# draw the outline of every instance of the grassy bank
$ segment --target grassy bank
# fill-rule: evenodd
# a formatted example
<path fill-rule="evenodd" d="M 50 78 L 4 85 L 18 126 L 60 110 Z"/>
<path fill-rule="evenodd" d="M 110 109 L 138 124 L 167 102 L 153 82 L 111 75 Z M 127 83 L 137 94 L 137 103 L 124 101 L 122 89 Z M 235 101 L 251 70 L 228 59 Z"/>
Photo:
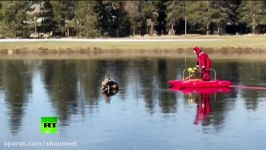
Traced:
<path fill-rule="evenodd" d="M 126 39 L 114 39 L 114 41 L 68 41 L 40 41 L 42 42 L 34 41 L 21 42 L 15 41 L 0 41 L 0 54 L 20 55 L 24 54 L 39 55 L 59 55 L 63 54 L 68 55 L 80 55 L 95 56 L 104 55 L 107 57 L 115 55 L 128 56 L 139 56 L 152 55 L 169 56 L 184 55 L 191 54 L 191 49 L 195 46 L 203 47 L 207 51 L 212 54 L 218 55 L 235 55 L 236 58 L 239 54 L 243 55 L 254 56 L 261 56 L 262 54 L 266 54 L 266 35 L 257 35 L 253 36 L 185 36 L 177 36 L 170 39 L 168 38 L 170 40 L 176 39 L 176 41 L 167 41 L 167 38 L 163 37 L 136 38 L 139 41 L 122 41 Z M 146 40 L 149 39 L 152 41 L 146 41 L 144 42 L 140 40 Z M 158 41 L 161 39 L 166 41 Z"/>

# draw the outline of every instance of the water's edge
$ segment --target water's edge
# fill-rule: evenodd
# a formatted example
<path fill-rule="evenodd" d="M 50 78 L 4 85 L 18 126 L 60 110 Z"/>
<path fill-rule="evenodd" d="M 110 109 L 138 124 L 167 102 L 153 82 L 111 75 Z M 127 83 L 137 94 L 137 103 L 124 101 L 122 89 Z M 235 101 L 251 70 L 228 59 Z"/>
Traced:
<path fill-rule="evenodd" d="M 34 49 L 23 47 L 25 48 L 8 49 L 4 49 L 0 51 L 1 56 L 0 57 L 1 59 L 6 58 L 18 58 L 25 59 L 25 57 L 28 59 L 59 59 L 61 58 L 66 59 L 99 58 L 122 58 L 145 57 L 167 57 L 171 58 L 176 57 L 190 57 L 195 55 L 192 52 L 191 48 L 164 49 L 163 48 L 153 49 L 134 49 L 136 50 L 128 49 L 103 49 L 95 47 L 96 48 L 89 48 L 73 49 L 69 48 L 63 49 L 64 48 L 54 49 L 50 49 L 41 47 L 36 49 Z M 204 49 L 208 54 L 214 58 L 219 59 L 265 59 L 264 55 L 266 55 L 266 50 L 261 49 L 257 48 L 245 48 L 223 47 L 218 49 L 212 48 L 206 48 Z"/>

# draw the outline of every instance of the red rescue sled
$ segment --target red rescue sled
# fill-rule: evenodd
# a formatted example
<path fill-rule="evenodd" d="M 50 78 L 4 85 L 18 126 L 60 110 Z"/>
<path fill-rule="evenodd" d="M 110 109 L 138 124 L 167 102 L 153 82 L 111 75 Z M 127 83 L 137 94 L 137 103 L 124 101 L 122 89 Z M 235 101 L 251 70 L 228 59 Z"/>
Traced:
<path fill-rule="evenodd" d="M 193 79 L 185 80 L 184 75 L 186 70 L 187 70 L 186 68 L 183 72 L 183 80 L 172 80 L 168 81 L 169 86 L 171 89 L 176 91 L 177 90 L 182 91 L 186 93 L 195 92 L 203 93 L 207 93 L 226 92 L 230 92 L 230 87 L 232 83 L 233 82 L 228 81 L 218 80 L 216 80 L 216 71 L 212 69 L 214 71 L 215 79 L 212 81 L 203 81 L 200 79 Z"/>
<path fill-rule="evenodd" d="M 177 89 L 174 87 L 175 88 L 170 88 L 171 91 L 176 92 L 181 92 L 185 94 L 196 93 L 206 94 L 219 93 L 226 93 L 231 92 L 231 88 L 227 87 L 213 88 L 189 88 L 181 89 Z"/>
<path fill-rule="evenodd" d="M 172 80 L 168 81 L 168 83 L 171 89 L 172 88 L 178 89 L 191 88 L 214 88 L 229 87 L 232 83 L 229 81 L 216 80 L 212 81 L 208 81 L 194 80 L 185 80 L 187 81 L 179 80 Z"/>

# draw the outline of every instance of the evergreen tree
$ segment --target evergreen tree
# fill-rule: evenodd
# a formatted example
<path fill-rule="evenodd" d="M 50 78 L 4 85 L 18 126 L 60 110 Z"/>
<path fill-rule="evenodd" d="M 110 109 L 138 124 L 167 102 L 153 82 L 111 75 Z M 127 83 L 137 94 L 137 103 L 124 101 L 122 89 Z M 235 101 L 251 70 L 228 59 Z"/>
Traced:
<path fill-rule="evenodd" d="M 67 21 L 71 21 L 74 17 L 75 13 L 75 6 L 77 2 L 72 0 L 68 1 L 51 1 L 51 4 L 53 8 L 54 17 L 55 25 L 55 30 L 54 30 L 57 34 L 62 35 L 64 36 L 68 27 L 66 23 Z"/>
<path fill-rule="evenodd" d="M 89 3 L 85 1 L 78 1 L 77 8 L 78 8 L 76 11 L 74 20 L 77 22 L 76 27 L 79 36 L 90 37 L 95 37 L 100 36 L 100 27 L 98 24 L 98 15 L 95 11 L 94 9 L 95 5 L 96 2 L 91 2 Z"/>
<path fill-rule="evenodd" d="M 111 11 L 113 19 L 111 28 L 112 32 L 111 36 L 121 37 L 122 36 L 126 36 L 130 35 L 130 23 L 128 14 L 125 10 L 125 2 L 119 1 L 115 2 L 113 2 L 112 11 Z"/>
<path fill-rule="evenodd" d="M 126 1 L 106 1 L 102 0 L 100 1 L 96 1 L 95 9 L 97 14 L 98 14 L 99 20 L 99 25 L 102 29 L 102 35 L 107 36 L 126 36 L 130 34 L 130 24 L 128 15 L 124 8 L 125 8 Z"/>
<path fill-rule="evenodd" d="M 194 31 L 202 33 L 205 31 L 207 35 L 209 32 L 209 27 L 211 20 L 211 18 L 212 10 L 210 6 L 210 2 L 208 1 L 196 1 L 191 3 L 189 4 L 191 5 L 187 6 L 187 10 L 188 22 L 194 27 Z"/>
<path fill-rule="evenodd" d="M 140 35 L 146 34 L 154 31 L 148 30 L 150 29 L 154 29 L 154 25 L 156 20 L 157 19 L 153 18 L 153 13 L 157 13 L 156 7 L 154 3 L 155 2 L 148 1 L 150 2 L 144 1 L 128 1 L 126 5 L 126 11 L 128 12 L 129 16 L 130 23 L 132 32 L 134 34 L 136 33 Z M 152 27 L 150 26 L 153 25 Z"/>
<path fill-rule="evenodd" d="M 159 1 L 141 1 L 141 11 L 140 11 L 143 17 L 141 17 L 145 20 L 142 20 L 142 28 L 146 28 L 146 34 L 150 34 L 151 35 L 155 33 L 155 27 L 158 23 L 158 16 L 159 18 L 158 10 L 158 6 L 157 8 Z"/>
<path fill-rule="evenodd" d="M 225 29 L 224 29 L 227 23 L 233 24 L 233 23 L 237 22 L 237 19 L 235 13 L 238 6 L 237 2 L 233 1 L 196 1 L 192 3 L 191 3 L 187 9 L 188 13 L 188 21 L 195 29 L 195 31 L 200 32 L 206 31 L 206 35 L 210 33 L 210 26 L 214 27 L 217 29 L 217 33 L 219 34 L 223 34 Z"/>
<path fill-rule="evenodd" d="M 167 3 L 166 1 L 167 9 L 167 20 L 168 26 L 172 31 L 176 24 L 180 24 L 186 20 L 188 21 L 190 28 L 191 31 L 203 33 L 205 31 L 207 35 L 208 34 L 210 33 L 210 27 L 216 27 L 219 34 L 223 32 L 223 28 L 226 24 L 229 21 L 233 22 L 237 22 L 237 17 L 236 12 L 238 5 L 239 7 L 239 2 L 237 1 L 168 1 Z"/>
<path fill-rule="evenodd" d="M 21 36 L 25 37 L 26 35 L 27 29 L 27 25 L 28 25 L 26 21 L 27 19 L 27 12 L 31 10 L 31 6 L 32 2 L 28 1 L 2 1 L 1 4 L 0 15 L 1 17 L 0 22 L 1 26 L 0 28 L 0 32 L 3 37 L 14 37 Z"/>
<path fill-rule="evenodd" d="M 166 5 L 164 1 L 161 0 L 157 2 L 157 7 L 156 5 L 157 12 L 156 21 L 155 30 L 156 30 L 158 35 L 161 35 L 166 33 Z"/>
<path fill-rule="evenodd" d="M 48 0 L 42 0 L 40 3 L 40 12 L 38 16 L 36 16 L 42 20 L 41 23 L 41 27 L 42 31 L 40 32 L 50 32 L 50 34 L 53 30 L 54 31 L 56 24 L 55 19 L 54 21 L 54 16 L 53 7 L 50 1 Z"/>
<path fill-rule="evenodd" d="M 136 34 L 141 34 L 141 27 L 142 25 L 141 20 L 144 20 L 140 17 L 142 17 L 140 11 L 140 2 L 138 1 L 127 1 L 125 5 L 125 9 L 128 13 L 130 23 L 130 27 L 132 35 L 134 36 Z"/>
<path fill-rule="evenodd" d="M 3 38 L 4 37 L 4 33 L 3 30 L 4 32 L 4 28 L 3 17 L 4 17 L 2 13 L 2 2 L 0 2 L 0 38 Z"/>
<path fill-rule="evenodd" d="M 241 6 L 239 11 L 240 19 L 241 22 L 246 24 L 247 26 L 247 27 L 251 28 L 253 34 L 255 33 L 258 26 L 258 25 L 266 23 L 265 18 L 266 14 L 265 9 L 266 11 L 266 5 L 264 1 L 242 1 Z"/>
<path fill-rule="evenodd" d="M 212 8 L 211 17 L 211 21 L 217 29 L 217 33 L 220 34 L 224 34 L 225 30 L 224 27 L 225 29 L 226 24 L 230 22 L 231 19 L 235 19 L 234 15 L 231 13 L 234 13 L 233 9 L 234 10 L 235 8 L 233 7 L 238 7 L 233 5 L 236 5 L 234 1 L 212 1 L 210 7 Z M 233 18 L 230 18 L 231 17 Z"/>
<path fill-rule="evenodd" d="M 166 16 L 167 25 L 169 29 L 169 34 L 175 34 L 174 26 L 182 21 L 187 21 L 187 11 L 186 7 L 188 2 L 189 4 L 189 1 L 170 1 L 166 2 L 166 4 L 167 9 L 166 10 L 167 18 Z M 186 30 L 186 24 L 184 28 Z M 186 31 L 185 32 L 186 35 Z"/>

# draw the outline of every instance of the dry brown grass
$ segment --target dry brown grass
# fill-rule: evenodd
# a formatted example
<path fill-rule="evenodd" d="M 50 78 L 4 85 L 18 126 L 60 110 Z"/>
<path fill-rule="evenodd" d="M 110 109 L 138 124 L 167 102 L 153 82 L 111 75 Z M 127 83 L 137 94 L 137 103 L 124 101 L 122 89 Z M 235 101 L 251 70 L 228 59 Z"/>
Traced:
<path fill-rule="evenodd" d="M 0 42 L 0 54 L 14 57 L 14 55 L 23 55 L 31 57 L 36 56 L 45 57 L 55 55 L 53 56 L 60 55 L 82 57 L 111 57 L 115 56 L 122 57 L 136 57 L 140 56 L 169 57 L 188 56 L 192 54 L 192 48 L 195 46 L 203 47 L 211 55 L 223 58 L 228 58 L 226 57 L 235 58 L 241 57 L 254 58 L 262 58 L 266 53 L 266 35 L 244 36 L 208 36 L 190 35 L 184 36 L 176 36 L 172 38 L 187 39 L 220 39 L 215 41 L 183 41 L 173 42 L 169 41 L 159 42 L 124 42 L 58 42 Z M 147 38 L 159 38 L 164 39 L 169 38 L 169 35 L 164 37 L 144 37 Z M 12 53 L 12 55 L 7 55 L 8 51 Z"/>

